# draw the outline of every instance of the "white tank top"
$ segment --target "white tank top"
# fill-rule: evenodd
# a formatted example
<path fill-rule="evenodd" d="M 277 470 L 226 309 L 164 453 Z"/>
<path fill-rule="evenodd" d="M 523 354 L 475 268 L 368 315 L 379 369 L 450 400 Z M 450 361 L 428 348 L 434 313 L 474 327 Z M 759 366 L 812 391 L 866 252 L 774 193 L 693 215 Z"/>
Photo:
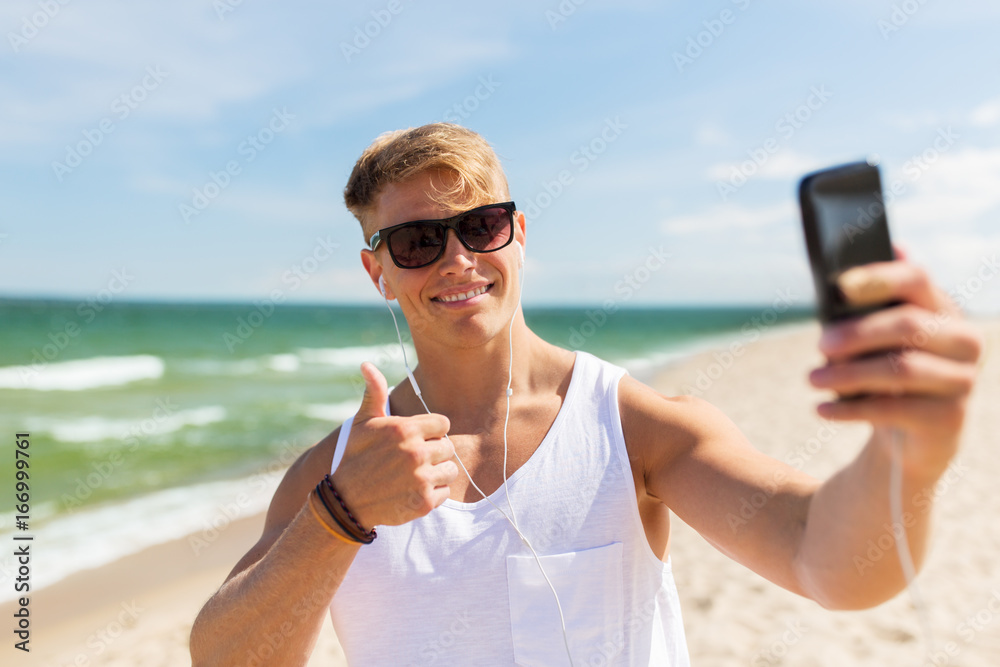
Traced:
<path fill-rule="evenodd" d="M 664 564 L 649 547 L 640 517 L 618 410 L 617 387 L 625 370 L 579 351 L 564 403 L 548 433 L 530 459 L 509 477 L 507 486 L 519 527 L 533 545 L 560 599 L 575 667 L 626 666 L 688 667 L 689 661 L 678 599 L 669 560 Z M 378 539 L 360 549 L 330 606 L 334 627 L 351 667 L 422 665 L 494 666 L 515 664 L 536 667 L 569 666 L 555 601 L 533 557 L 504 518 L 484 499 L 470 504 L 449 499 L 426 516 L 401 526 L 378 526 Z M 353 419 L 343 423 L 331 468 L 335 471 L 341 459 Z M 502 486 L 490 499 L 510 514 Z"/>

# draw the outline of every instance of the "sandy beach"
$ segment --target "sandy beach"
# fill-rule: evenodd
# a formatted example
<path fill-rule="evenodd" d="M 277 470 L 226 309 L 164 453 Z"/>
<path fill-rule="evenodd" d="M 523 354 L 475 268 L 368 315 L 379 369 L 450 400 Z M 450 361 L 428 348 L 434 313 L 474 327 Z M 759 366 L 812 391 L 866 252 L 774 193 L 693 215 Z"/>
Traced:
<path fill-rule="evenodd" d="M 828 666 L 863 665 L 962 665 L 966 667 L 994 667 L 1000 663 L 1000 526 L 1000 495 L 994 492 L 1000 461 L 995 444 L 1000 417 L 1000 321 L 981 323 L 988 340 L 987 352 L 964 435 L 963 447 L 949 472 L 932 492 L 937 495 L 934 542 L 918 583 L 928 607 L 938 654 L 928 659 L 916 612 L 907 593 L 877 608 L 861 612 L 831 612 L 779 588 L 729 560 L 681 522 L 675 520 L 671 551 L 693 665 L 711 666 L 761 665 Z M 189 665 L 188 636 L 195 614 L 261 532 L 262 515 L 237 520 L 197 555 L 186 539 L 159 545 L 101 568 L 80 573 L 31 595 L 31 653 L 5 648 L 3 665 L 145 667 Z M 694 388 L 733 419 L 757 448 L 823 479 L 852 458 L 864 443 L 868 430 L 864 425 L 827 423 L 816 417 L 814 407 L 825 395 L 808 387 L 806 374 L 823 360 L 815 348 L 820 329 L 815 324 L 748 342 L 742 355 L 730 358 L 718 350 L 701 353 L 657 373 L 652 384 L 665 394 L 678 394 Z M 330 623 L 326 623 L 310 665 L 346 665 Z M 11 619 L 13 603 L 1 605 L 4 618 Z"/>

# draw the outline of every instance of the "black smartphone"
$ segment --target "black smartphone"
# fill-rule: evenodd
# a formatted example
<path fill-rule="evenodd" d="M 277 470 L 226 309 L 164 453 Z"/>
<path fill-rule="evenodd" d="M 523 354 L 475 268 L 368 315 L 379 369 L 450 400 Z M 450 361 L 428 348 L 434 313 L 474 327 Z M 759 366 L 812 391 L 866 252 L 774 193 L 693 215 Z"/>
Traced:
<path fill-rule="evenodd" d="M 837 278 L 850 267 L 894 259 L 889 233 L 878 167 L 865 162 L 858 162 L 822 170 L 806 175 L 799 184 L 799 197 L 806 243 L 816 291 L 818 316 L 822 324 L 868 313 L 892 304 L 880 304 L 861 307 L 849 305 L 836 285 Z"/>

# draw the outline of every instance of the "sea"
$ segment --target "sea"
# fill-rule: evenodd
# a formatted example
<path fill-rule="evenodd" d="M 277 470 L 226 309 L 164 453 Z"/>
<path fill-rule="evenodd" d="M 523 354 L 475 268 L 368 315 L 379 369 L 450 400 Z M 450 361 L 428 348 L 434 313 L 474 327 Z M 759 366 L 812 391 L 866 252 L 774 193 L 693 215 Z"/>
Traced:
<path fill-rule="evenodd" d="M 14 536 L 32 536 L 31 585 L 35 591 L 79 571 L 100 566 L 164 541 L 187 538 L 194 558 L 205 552 L 234 521 L 265 510 L 287 466 L 356 411 L 364 386 L 358 367 L 364 360 L 375 362 L 392 385 L 405 376 L 400 347 L 386 306 L 302 305 L 259 303 L 157 303 L 41 300 L 0 298 L 0 437 L 5 438 L 0 519 L 0 543 L 10 545 Z M 757 332 L 800 326 L 813 317 L 812 310 L 794 309 L 779 313 L 766 307 L 681 307 L 618 309 L 599 307 L 525 308 L 526 323 L 545 340 L 565 348 L 585 350 L 622 366 L 640 380 L 652 378 L 659 369 L 700 351 L 742 340 Z M 9 552 L 0 559 L 0 600 L 13 599 L 17 564 Z M 25 485 L 15 488 L 18 469 L 26 471 Z M 17 434 L 28 434 L 21 439 L 24 456 L 16 453 Z M 410 365 L 417 363 L 415 351 L 406 343 Z M 15 506 L 27 499 L 27 514 Z"/>

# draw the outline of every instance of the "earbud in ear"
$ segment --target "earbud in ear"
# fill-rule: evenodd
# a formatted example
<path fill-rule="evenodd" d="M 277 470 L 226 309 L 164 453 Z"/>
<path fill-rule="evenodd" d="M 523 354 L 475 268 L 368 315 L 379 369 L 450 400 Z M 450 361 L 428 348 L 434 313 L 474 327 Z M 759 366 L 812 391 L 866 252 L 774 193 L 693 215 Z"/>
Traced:
<path fill-rule="evenodd" d="M 386 293 L 384 279 L 381 275 L 378 280 L 380 292 L 382 294 L 383 298 L 387 298 Z"/>
<path fill-rule="evenodd" d="M 523 267 L 525 259 L 525 254 L 523 245 L 519 241 L 515 241 L 518 247 L 519 253 L 519 267 Z"/>

